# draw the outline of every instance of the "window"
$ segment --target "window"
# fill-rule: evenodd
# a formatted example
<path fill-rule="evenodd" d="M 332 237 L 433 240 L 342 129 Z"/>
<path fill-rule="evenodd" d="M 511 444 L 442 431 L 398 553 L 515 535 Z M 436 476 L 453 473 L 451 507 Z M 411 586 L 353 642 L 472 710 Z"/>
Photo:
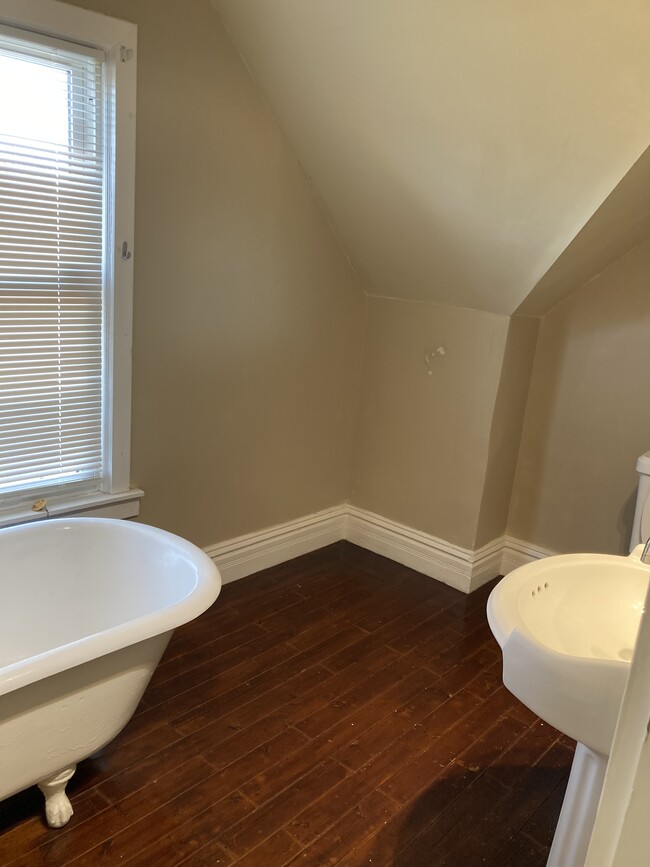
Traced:
<path fill-rule="evenodd" d="M 136 514 L 139 491 L 129 491 L 130 391 L 130 327 L 131 321 L 135 56 L 135 26 L 49 0 L 37 0 L 27 20 L 0 21 L 0 525 L 39 516 L 30 509 L 35 500 L 47 499 L 47 514 L 80 511 L 124 516 Z"/>

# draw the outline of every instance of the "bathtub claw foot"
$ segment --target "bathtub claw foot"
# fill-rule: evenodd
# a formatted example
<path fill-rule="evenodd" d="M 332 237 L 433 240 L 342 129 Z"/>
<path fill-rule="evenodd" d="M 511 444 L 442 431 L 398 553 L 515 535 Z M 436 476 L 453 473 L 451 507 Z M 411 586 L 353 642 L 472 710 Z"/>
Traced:
<path fill-rule="evenodd" d="M 76 770 L 76 764 L 49 778 L 40 782 L 37 785 L 45 797 L 45 809 L 47 822 L 50 827 L 59 828 L 67 824 L 73 813 L 73 809 L 64 789 Z"/>

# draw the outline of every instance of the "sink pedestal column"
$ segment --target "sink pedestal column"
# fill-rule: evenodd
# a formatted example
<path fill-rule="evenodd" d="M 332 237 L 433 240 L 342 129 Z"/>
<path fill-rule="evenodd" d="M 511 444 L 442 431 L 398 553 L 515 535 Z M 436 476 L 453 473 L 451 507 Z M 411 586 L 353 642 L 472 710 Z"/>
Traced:
<path fill-rule="evenodd" d="M 576 749 L 564 800 L 546 867 L 583 867 L 596 815 L 608 762 L 608 758 L 595 752 L 579 742 Z"/>

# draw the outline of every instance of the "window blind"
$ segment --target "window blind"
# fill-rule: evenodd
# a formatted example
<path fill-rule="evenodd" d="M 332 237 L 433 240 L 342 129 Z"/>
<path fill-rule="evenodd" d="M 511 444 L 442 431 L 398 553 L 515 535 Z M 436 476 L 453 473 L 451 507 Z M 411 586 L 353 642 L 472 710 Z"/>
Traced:
<path fill-rule="evenodd" d="M 0 500 L 10 499 L 25 492 L 68 484 L 98 488 L 102 474 L 104 219 L 104 111 L 102 103 L 102 53 L 4 28 L 0 29 Z"/>

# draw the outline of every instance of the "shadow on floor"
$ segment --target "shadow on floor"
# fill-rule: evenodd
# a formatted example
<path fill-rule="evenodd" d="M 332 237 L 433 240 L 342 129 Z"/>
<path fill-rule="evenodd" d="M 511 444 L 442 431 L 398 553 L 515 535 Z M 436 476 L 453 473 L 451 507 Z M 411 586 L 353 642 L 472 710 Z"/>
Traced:
<path fill-rule="evenodd" d="M 384 867 L 516 867 L 544 867 L 563 800 L 569 769 L 565 761 L 558 764 L 552 757 L 547 764 L 544 759 L 532 768 L 517 766 L 492 767 L 472 780 L 477 772 L 458 764 L 451 765 L 447 775 L 421 794 L 407 812 L 402 812 L 379 832 L 368 849 L 366 863 L 380 864 Z"/>

